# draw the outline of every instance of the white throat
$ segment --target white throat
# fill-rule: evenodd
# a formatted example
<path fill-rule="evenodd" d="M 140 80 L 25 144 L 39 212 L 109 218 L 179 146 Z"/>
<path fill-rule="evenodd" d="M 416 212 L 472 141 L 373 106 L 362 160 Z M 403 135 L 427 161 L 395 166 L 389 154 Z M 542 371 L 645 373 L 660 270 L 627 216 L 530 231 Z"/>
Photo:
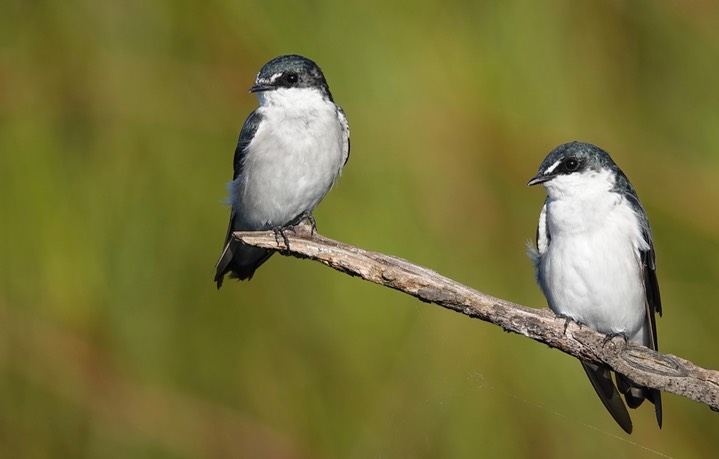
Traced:
<path fill-rule="evenodd" d="M 257 93 L 260 106 L 270 109 L 277 108 L 282 110 L 289 117 L 297 116 L 308 111 L 318 110 L 329 105 L 334 105 L 329 99 L 325 98 L 321 92 L 315 88 L 278 88 L 278 89 L 267 91 Z"/>
<path fill-rule="evenodd" d="M 609 170 L 587 170 L 583 172 L 558 176 L 543 184 L 548 196 L 547 205 L 549 211 L 547 222 L 551 234 L 555 237 L 560 237 L 564 234 L 593 233 L 600 231 L 617 218 L 628 221 L 624 224 L 633 231 L 636 226 L 636 217 L 630 207 L 625 203 L 622 194 L 612 191 L 615 184 L 615 175 Z M 617 213 L 620 206 L 622 210 Z"/>
<path fill-rule="evenodd" d="M 579 173 L 564 175 L 560 175 L 542 184 L 551 200 L 574 199 L 594 199 L 598 194 L 605 193 L 609 193 L 615 185 L 616 181 L 614 173 L 606 169 L 599 171 L 589 169 Z"/>

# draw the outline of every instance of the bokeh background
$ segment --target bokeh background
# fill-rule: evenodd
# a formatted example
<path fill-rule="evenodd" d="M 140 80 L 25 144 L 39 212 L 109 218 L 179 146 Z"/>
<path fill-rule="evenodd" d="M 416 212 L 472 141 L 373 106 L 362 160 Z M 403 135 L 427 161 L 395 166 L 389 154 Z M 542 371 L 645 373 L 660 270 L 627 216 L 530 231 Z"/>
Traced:
<path fill-rule="evenodd" d="M 321 233 L 352 244 L 410 259 L 490 294 L 535 307 L 545 307 L 524 249 L 533 235 L 544 191 L 525 187 L 545 155 L 557 144 L 576 139 L 593 142 L 610 151 L 638 190 L 653 223 L 665 313 L 658 325 L 661 350 L 719 369 L 716 292 L 719 281 L 719 5 L 709 1 L 446 1 L 408 2 L 319 0 L 306 2 L 186 1 L 8 1 L 0 6 L 0 456 L 10 458 L 418 458 L 524 457 L 705 458 L 719 455 L 719 416 L 700 404 L 665 393 L 664 429 L 658 430 L 650 406 L 632 412 L 636 433 L 627 437 L 604 410 L 575 359 L 517 335 L 336 272 L 313 262 L 275 256 L 247 283 L 228 282 L 218 293 L 211 279 L 229 216 L 223 201 L 238 131 L 257 100 L 247 91 L 261 65 L 278 54 L 299 53 L 318 61 L 352 126 L 352 155 L 340 181 L 315 212 Z"/>

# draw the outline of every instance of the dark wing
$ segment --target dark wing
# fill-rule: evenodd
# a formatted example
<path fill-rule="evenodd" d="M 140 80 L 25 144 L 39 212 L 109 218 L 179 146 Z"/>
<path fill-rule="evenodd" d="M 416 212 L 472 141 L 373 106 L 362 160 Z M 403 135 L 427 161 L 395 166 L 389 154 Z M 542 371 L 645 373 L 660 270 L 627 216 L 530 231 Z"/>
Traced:
<path fill-rule="evenodd" d="M 651 341 L 648 345 L 651 349 L 658 351 L 658 347 L 656 321 L 655 313 L 662 314 L 662 310 L 660 294 L 656 272 L 655 253 L 651 233 L 646 214 L 644 214 L 643 231 L 643 236 L 649 247 L 648 250 L 640 251 L 640 258 L 642 265 L 642 270 L 646 299 L 645 303 L 647 320 L 647 324 L 650 330 L 649 336 Z M 644 396 L 654 404 L 656 418 L 660 428 L 662 425 L 662 414 L 661 391 L 654 389 L 644 388 Z"/>
<path fill-rule="evenodd" d="M 348 123 L 345 112 L 341 107 L 337 106 L 338 114 L 339 119 L 342 130 L 343 140 L 343 152 L 344 160 L 343 165 L 347 163 L 350 153 L 350 132 Z"/>
<path fill-rule="evenodd" d="M 655 255 L 650 233 L 644 232 L 643 236 L 649 244 L 649 250 L 639 252 L 642 265 L 643 282 L 645 290 L 646 298 L 647 319 L 651 329 L 651 342 L 648 346 L 654 350 L 658 350 L 658 345 L 656 331 L 656 326 L 655 313 L 662 314 L 661 299 L 656 272 Z"/>
<path fill-rule="evenodd" d="M 251 277 L 255 269 L 249 269 L 239 264 L 240 259 L 249 258 L 244 256 L 243 251 L 240 247 L 240 243 L 232 238 L 232 234 L 235 230 L 233 224 L 235 220 L 236 210 L 233 206 L 231 213 L 225 240 L 224 249 L 216 265 L 216 272 L 214 280 L 218 289 L 221 287 L 225 274 L 232 272 L 242 279 Z M 257 131 L 262 118 L 261 114 L 256 109 L 247 118 L 241 130 L 234 156 L 233 163 L 233 181 L 241 175 L 247 150 Z M 267 259 L 270 255 L 266 255 L 255 267 Z"/>
<path fill-rule="evenodd" d="M 258 129 L 260 123 L 262 119 L 262 115 L 255 109 L 248 117 L 242 127 L 234 155 L 233 164 L 233 181 L 242 173 L 247 149 L 254 137 Z M 232 238 L 231 235 L 234 230 L 233 225 L 236 210 L 232 207 L 230 219 L 225 239 L 225 249 L 218 263 L 218 276 L 221 270 L 221 265 L 225 265 L 223 269 L 227 267 L 227 264 L 221 262 L 228 256 L 228 244 Z M 229 258 L 231 261 L 232 255 L 230 250 Z"/>
<path fill-rule="evenodd" d="M 258 129 L 260 123 L 262 119 L 262 115 L 255 109 L 247 118 L 241 130 L 234 156 L 233 164 L 234 168 L 233 181 L 241 174 L 246 153 L 247 148 L 253 139 Z"/>
<path fill-rule="evenodd" d="M 658 351 L 656 320 L 655 314 L 662 314 L 661 298 L 656 273 L 656 266 L 655 253 L 652 234 L 647 215 L 634 189 L 623 174 L 620 175 L 628 192 L 624 195 L 638 217 L 642 230 L 642 236 L 646 244 L 646 248 L 640 251 L 640 258 L 642 277 L 645 293 L 646 325 L 649 329 L 649 343 L 645 343 L 649 348 Z M 662 414 L 661 391 L 654 389 L 638 387 L 630 384 L 633 388 L 630 393 L 624 393 L 630 407 L 638 406 L 644 398 L 649 399 L 655 406 L 655 412 L 658 425 L 662 427 Z M 620 388 L 623 392 L 625 388 Z"/>
<path fill-rule="evenodd" d="M 653 317 L 655 312 L 661 316 L 662 313 L 661 302 L 656 274 L 655 251 L 654 253 L 653 239 L 647 213 L 642 205 L 636 192 L 624 173 L 619 169 L 615 186 L 615 191 L 622 193 L 625 198 L 634 211 L 639 221 L 642 231 L 642 236 L 647 245 L 646 249 L 640 251 L 644 282 L 647 300 L 648 315 L 652 318 L 652 330 L 655 330 Z M 656 351 L 656 337 L 654 332 L 654 348 Z"/>
<path fill-rule="evenodd" d="M 642 278 L 645 290 L 647 315 L 647 321 L 651 330 L 651 342 L 647 344 L 651 349 L 658 350 L 657 344 L 656 331 L 655 312 L 661 316 L 662 312 L 661 300 L 656 273 L 656 264 L 654 247 L 652 234 L 647 215 L 636 193 L 623 175 L 621 174 L 627 184 L 628 192 L 624 195 L 636 214 L 642 229 L 642 237 L 646 244 L 646 248 L 640 251 L 640 260 L 642 272 Z"/>

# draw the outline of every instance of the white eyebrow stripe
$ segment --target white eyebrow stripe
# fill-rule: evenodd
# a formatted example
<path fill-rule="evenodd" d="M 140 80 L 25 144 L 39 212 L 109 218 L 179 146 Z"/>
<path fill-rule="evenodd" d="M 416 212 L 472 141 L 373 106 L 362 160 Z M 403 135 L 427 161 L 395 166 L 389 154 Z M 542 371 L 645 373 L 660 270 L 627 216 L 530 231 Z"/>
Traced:
<path fill-rule="evenodd" d="M 281 71 L 280 73 L 276 73 L 271 76 L 270 78 L 270 82 L 273 83 L 274 83 L 276 79 L 280 77 L 282 75 Z"/>
<path fill-rule="evenodd" d="M 561 160 L 558 160 L 548 168 L 546 170 L 544 175 L 552 173 L 559 165 L 561 162 Z"/>

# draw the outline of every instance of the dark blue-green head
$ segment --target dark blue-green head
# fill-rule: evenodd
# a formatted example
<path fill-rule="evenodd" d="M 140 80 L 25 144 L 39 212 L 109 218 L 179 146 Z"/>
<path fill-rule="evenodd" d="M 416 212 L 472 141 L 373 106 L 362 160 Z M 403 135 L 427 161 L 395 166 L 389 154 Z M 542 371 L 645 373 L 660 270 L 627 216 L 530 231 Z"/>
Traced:
<path fill-rule="evenodd" d="M 590 172 L 598 172 L 606 171 L 614 173 L 622 173 L 606 151 L 590 143 L 574 141 L 560 145 L 550 152 L 540 165 L 538 172 L 529 182 L 529 186 L 548 182 L 558 177 L 576 174 L 586 174 Z"/>
<path fill-rule="evenodd" d="M 305 88 L 318 90 L 322 95 L 332 101 L 332 96 L 324 76 L 321 70 L 317 64 L 311 60 L 302 56 L 293 54 L 280 56 L 273 59 L 268 62 L 263 66 L 258 74 L 254 85 L 250 88 L 250 92 L 257 93 L 273 91 L 280 89 Z"/>

